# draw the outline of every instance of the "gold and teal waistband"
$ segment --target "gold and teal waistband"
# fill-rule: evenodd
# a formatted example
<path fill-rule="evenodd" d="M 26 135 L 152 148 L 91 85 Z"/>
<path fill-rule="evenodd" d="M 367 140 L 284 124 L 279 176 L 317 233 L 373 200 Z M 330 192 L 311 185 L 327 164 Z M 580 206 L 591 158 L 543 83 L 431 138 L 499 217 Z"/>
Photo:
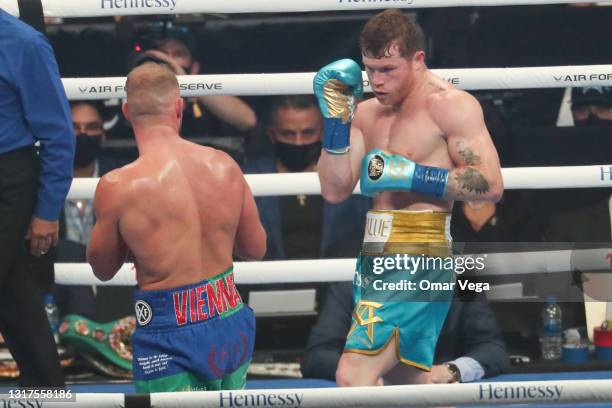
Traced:
<path fill-rule="evenodd" d="M 439 256 L 446 256 L 450 254 L 452 241 L 450 234 L 450 226 L 451 214 L 447 212 L 436 211 L 370 210 L 367 215 L 362 251 L 363 255 L 377 255 L 402 253 L 418 255 Z"/>

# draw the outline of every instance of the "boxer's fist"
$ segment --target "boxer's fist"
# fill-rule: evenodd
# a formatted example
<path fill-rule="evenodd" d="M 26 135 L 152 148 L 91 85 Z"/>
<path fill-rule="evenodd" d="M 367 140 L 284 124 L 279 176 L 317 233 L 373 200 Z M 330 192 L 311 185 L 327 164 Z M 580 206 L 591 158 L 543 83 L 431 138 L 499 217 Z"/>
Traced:
<path fill-rule="evenodd" d="M 355 61 L 348 59 L 343 59 L 331 63 L 320 69 L 315 76 L 313 81 L 314 93 L 318 100 L 319 106 L 324 119 L 324 134 L 323 147 L 332 154 L 342 154 L 347 152 L 350 144 L 350 126 L 356 106 L 363 93 L 361 68 Z"/>
<path fill-rule="evenodd" d="M 331 63 L 325 66 L 318 71 L 314 78 L 314 93 L 318 100 L 322 115 L 326 118 L 331 118 L 340 119 L 345 123 L 350 122 L 358 99 L 362 97 L 363 92 L 362 85 L 362 75 L 360 66 L 354 61 L 350 59 L 343 59 Z"/>
<path fill-rule="evenodd" d="M 373 149 L 363 159 L 360 180 L 361 194 L 371 197 L 382 191 L 404 191 L 432 195 L 439 198 L 445 197 L 449 171 L 447 169 L 420 165 L 403 156 L 378 149 Z"/>

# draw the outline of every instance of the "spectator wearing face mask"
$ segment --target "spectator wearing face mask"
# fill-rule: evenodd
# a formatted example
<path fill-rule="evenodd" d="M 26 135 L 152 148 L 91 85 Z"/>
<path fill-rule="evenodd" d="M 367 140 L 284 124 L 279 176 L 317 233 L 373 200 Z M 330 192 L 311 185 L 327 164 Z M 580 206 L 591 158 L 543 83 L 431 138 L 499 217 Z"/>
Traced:
<path fill-rule="evenodd" d="M 102 148 L 106 135 L 103 124 L 105 115 L 104 105 L 96 101 L 73 101 L 71 105 L 71 115 L 76 141 L 76 148 L 73 169 L 74 178 L 84 178 L 99 177 L 121 165 L 123 161 L 103 154 Z M 55 297 L 62 316 L 69 313 L 77 313 L 96 320 L 105 322 L 133 314 L 132 297 L 134 292 L 132 287 L 76 286 L 67 286 L 59 285 L 54 288 Z M 85 247 L 89 242 L 95 221 L 92 199 L 66 199 L 60 218 L 60 241 L 56 255 L 55 262 L 85 262 Z"/>
<path fill-rule="evenodd" d="M 76 137 L 76 148 L 73 169 L 74 178 L 85 177 L 97 177 L 101 176 L 100 159 L 99 161 L 102 146 L 105 136 L 103 125 L 102 105 L 93 101 L 78 101 L 71 104 L 72 123 Z M 94 222 L 92 201 L 87 199 L 76 200 L 66 199 L 62 216 L 60 220 L 60 238 L 80 243 L 86 245 L 89 239 Z M 107 172 L 110 168 L 103 168 L 102 173 Z"/>
<path fill-rule="evenodd" d="M 116 167 L 111 159 L 102 156 L 102 145 L 106 139 L 103 123 L 104 119 L 104 105 L 96 101 L 75 101 L 70 104 L 70 110 L 72 117 L 72 124 L 76 138 L 76 149 L 74 157 L 73 172 L 75 178 L 84 177 L 99 177 Z M 60 217 L 60 239 L 68 240 L 87 245 L 94 222 L 92 200 L 77 200 L 67 199 L 64 205 L 64 209 Z"/>
<path fill-rule="evenodd" d="M 371 204 L 369 198 L 354 195 L 342 203 L 333 205 L 324 202 L 320 195 L 299 195 L 295 196 L 282 196 L 256 197 L 261 220 L 267 233 L 268 245 L 267 259 L 305 259 L 318 258 L 326 253 L 333 243 L 346 237 L 363 234 L 363 222 L 365 215 Z M 245 173 L 281 173 L 314 172 L 321 149 L 323 122 L 316 100 L 312 96 L 298 95 L 279 97 L 272 106 L 269 115 L 266 131 L 273 144 L 273 150 L 244 166 Z"/>

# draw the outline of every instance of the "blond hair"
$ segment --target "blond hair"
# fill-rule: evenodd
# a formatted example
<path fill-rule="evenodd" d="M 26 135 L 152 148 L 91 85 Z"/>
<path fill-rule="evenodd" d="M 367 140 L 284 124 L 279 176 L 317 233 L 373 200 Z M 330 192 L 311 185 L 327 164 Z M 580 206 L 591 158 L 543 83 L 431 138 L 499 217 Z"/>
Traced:
<path fill-rule="evenodd" d="M 174 106 L 176 99 L 180 97 L 178 81 L 173 71 L 165 65 L 153 62 L 147 62 L 135 68 L 128 74 L 125 87 L 127 95 L 127 101 L 131 118 L 147 115 L 148 116 L 159 116 L 168 113 Z"/>

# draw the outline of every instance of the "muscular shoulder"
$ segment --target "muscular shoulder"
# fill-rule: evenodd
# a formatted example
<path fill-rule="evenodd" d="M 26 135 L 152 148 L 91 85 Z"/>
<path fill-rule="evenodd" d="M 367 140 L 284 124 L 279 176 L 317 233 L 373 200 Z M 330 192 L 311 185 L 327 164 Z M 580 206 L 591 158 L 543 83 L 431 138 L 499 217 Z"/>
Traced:
<path fill-rule="evenodd" d="M 199 153 L 198 161 L 203 166 L 205 171 L 208 175 L 208 180 L 223 184 L 224 186 L 228 188 L 236 182 L 241 182 L 242 178 L 242 172 L 239 166 L 231 156 L 223 151 L 208 147 L 200 146 L 198 147 Z"/>
<path fill-rule="evenodd" d="M 446 134 L 450 133 L 454 129 L 472 121 L 482 121 L 482 109 L 475 97 L 465 91 L 454 88 L 450 88 L 443 91 L 431 94 L 428 98 L 428 110 L 432 118 Z"/>
<path fill-rule="evenodd" d="M 220 176 L 229 175 L 233 175 L 237 172 L 241 172 L 240 168 L 234 159 L 228 154 L 224 151 L 208 147 L 201 147 L 203 152 L 206 155 L 205 162 L 209 169 Z"/>
<path fill-rule="evenodd" d="M 100 178 L 96 187 L 95 198 L 95 207 L 97 213 L 111 211 L 122 205 L 125 197 L 125 186 L 127 181 L 125 172 L 127 172 L 125 168 L 119 168 L 109 172 Z"/>
<path fill-rule="evenodd" d="M 356 126 L 362 127 L 360 125 L 368 122 L 372 117 L 376 115 L 377 111 L 382 107 L 376 98 L 370 98 L 359 103 L 356 110 L 354 118 L 354 122 Z"/>

